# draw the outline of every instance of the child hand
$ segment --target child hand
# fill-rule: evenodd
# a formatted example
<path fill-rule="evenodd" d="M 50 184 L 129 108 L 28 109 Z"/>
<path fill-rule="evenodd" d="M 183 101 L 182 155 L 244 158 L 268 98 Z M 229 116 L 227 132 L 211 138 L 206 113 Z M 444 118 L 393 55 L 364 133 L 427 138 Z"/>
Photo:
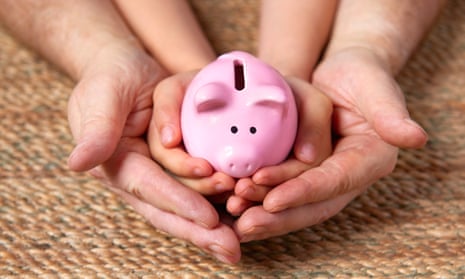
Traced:
<path fill-rule="evenodd" d="M 151 122 L 148 133 L 148 140 L 152 156 L 158 162 L 180 181 L 187 186 L 205 195 L 212 195 L 221 193 L 232 190 L 236 181 L 232 177 L 220 172 L 215 172 L 210 164 L 204 159 L 191 157 L 185 150 L 182 144 L 182 136 L 180 128 L 180 113 L 182 103 L 186 89 L 196 72 L 187 72 L 175 75 L 164 80 L 157 86 L 153 95 L 154 108 Z"/>

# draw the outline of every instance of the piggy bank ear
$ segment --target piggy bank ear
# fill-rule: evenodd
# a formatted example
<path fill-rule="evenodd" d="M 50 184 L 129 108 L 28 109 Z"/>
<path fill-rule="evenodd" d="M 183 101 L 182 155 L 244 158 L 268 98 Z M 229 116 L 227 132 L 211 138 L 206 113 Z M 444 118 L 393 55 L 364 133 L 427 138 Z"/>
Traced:
<path fill-rule="evenodd" d="M 285 114 L 287 105 L 288 101 L 289 103 L 288 97 L 282 88 L 275 86 L 269 85 L 264 86 L 260 86 L 254 93 L 250 95 L 249 104 L 269 107 Z"/>
<path fill-rule="evenodd" d="M 195 95 L 194 100 L 195 106 L 198 112 L 202 112 L 215 110 L 223 107 L 227 105 L 231 97 L 230 90 L 224 85 L 220 83 L 209 83 L 204 85 L 198 89 Z"/>

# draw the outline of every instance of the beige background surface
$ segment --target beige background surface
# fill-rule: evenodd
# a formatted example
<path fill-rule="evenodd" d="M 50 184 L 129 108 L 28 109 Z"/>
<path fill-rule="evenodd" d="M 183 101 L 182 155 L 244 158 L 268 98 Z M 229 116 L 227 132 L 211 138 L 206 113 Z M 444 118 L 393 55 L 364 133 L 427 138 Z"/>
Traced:
<path fill-rule="evenodd" d="M 364 277 L 425 278 L 465 278 L 465 31 L 465 1 L 450 1 L 438 24 L 399 76 L 399 81 L 406 94 L 412 116 L 426 128 L 431 138 L 423 150 L 402 150 L 395 172 L 377 183 L 339 214 L 325 223 L 284 236 L 243 245 L 243 260 L 237 265 L 226 265 L 218 262 L 190 244 L 162 233 L 152 228 L 137 214 L 90 176 L 69 172 L 66 166 L 66 158 L 73 145 L 66 121 L 66 103 L 74 83 L 38 56 L 25 48 L 0 28 L 0 277 L 52 277 L 58 274 L 69 278 L 92 277 L 108 278 L 125 277 L 166 278 L 330 278 Z M 234 49 L 254 51 L 257 25 L 257 1 L 205 1 L 197 0 L 192 3 L 218 53 Z"/>

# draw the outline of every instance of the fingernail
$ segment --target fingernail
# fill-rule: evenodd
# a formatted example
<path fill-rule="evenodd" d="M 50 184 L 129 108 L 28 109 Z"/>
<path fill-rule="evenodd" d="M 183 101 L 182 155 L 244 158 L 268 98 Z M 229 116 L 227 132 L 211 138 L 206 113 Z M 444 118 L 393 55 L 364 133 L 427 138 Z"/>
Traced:
<path fill-rule="evenodd" d="M 263 208 L 267 211 L 271 213 L 274 213 L 282 211 L 286 209 L 286 207 L 282 205 L 276 205 L 276 206 L 268 208 Z"/>
<path fill-rule="evenodd" d="M 208 176 L 210 173 L 210 172 L 204 169 L 205 168 L 195 167 L 193 170 L 194 175 L 200 177 Z"/>
<path fill-rule="evenodd" d="M 242 243 L 245 243 L 257 240 L 263 239 L 264 238 L 259 235 L 263 232 L 257 232 L 259 233 L 254 232 L 254 233 L 246 235 L 241 236 L 239 241 Z"/>
<path fill-rule="evenodd" d="M 97 167 L 95 168 L 94 168 L 90 170 L 89 169 L 89 174 L 93 176 L 93 177 L 97 179 L 101 179 L 104 178 L 103 172 L 101 168 Z"/>
<path fill-rule="evenodd" d="M 213 226 L 209 226 L 207 223 L 200 221 L 196 220 L 198 221 L 195 221 L 195 223 L 207 229 L 211 229 L 212 227 Z"/>
<path fill-rule="evenodd" d="M 427 135 L 426 131 L 416 122 L 413 120 L 409 118 L 404 119 L 404 121 L 409 125 L 415 128 L 420 130 L 424 135 Z"/>
<path fill-rule="evenodd" d="M 161 133 L 161 140 L 163 145 L 168 145 L 172 142 L 174 137 L 174 133 L 173 129 L 169 126 L 166 126 L 162 128 Z"/>
<path fill-rule="evenodd" d="M 75 149 L 74 148 L 68 157 L 67 161 L 68 165 L 69 165 L 73 166 L 74 164 L 74 159 L 76 155 Z"/>
<path fill-rule="evenodd" d="M 216 184 L 215 187 L 216 191 L 221 192 L 225 190 L 226 190 L 223 184 Z"/>
<path fill-rule="evenodd" d="M 304 143 L 300 148 L 298 152 L 298 159 L 306 163 L 312 163 L 315 159 L 316 154 L 314 146 L 310 143 Z"/>
<path fill-rule="evenodd" d="M 243 232 L 242 236 L 240 236 L 240 242 L 243 243 L 252 241 L 257 239 L 256 236 L 261 234 L 265 232 L 268 229 L 264 227 L 259 225 L 257 226 L 253 226 Z"/>
<path fill-rule="evenodd" d="M 213 253 L 213 256 L 218 260 L 224 263 L 230 264 L 231 262 L 228 258 L 223 255 L 219 254 L 217 254 Z"/>
<path fill-rule="evenodd" d="M 215 185 L 215 189 L 219 192 L 224 192 L 232 190 L 232 188 L 222 183 L 218 183 Z"/>
<path fill-rule="evenodd" d="M 81 150 L 80 145 L 77 145 L 72 151 L 68 158 L 67 163 L 70 169 L 74 171 L 82 171 L 81 163 L 79 159 L 79 153 L 81 153 L 80 148 Z"/>
<path fill-rule="evenodd" d="M 286 205 L 281 201 L 275 199 L 277 198 L 267 197 L 265 201 L 263 203 L 263 209 L 268 212 L 271 213 L 275 213 L 286 209 L 287 208 Z"/>
<path fill-rule="evenodd" d="M 240 242 L 243 243 L 249 242 L 254 240 L 252 236 L 248 235 L 242 235 L 244 236 L 240 237 Z"/>
<path fill-rule="evenodd" d="M 228 256 L 232 256 L 232 253 L 220 246 L 216 244 L 211 244 L 213 245 L 208 246 L 208 249 L 212 254 L 214 256 L 219 260 L 226 263 L 229 263 L 230 261 L 228 258 Z"/>

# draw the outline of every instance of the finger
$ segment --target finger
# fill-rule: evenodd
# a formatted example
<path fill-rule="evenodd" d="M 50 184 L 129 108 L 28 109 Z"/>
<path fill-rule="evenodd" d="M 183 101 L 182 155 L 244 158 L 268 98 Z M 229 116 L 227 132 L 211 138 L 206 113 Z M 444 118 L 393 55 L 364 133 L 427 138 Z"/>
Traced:
<path fill-rule="evenodd" d="M 272 189 L 270 186 L 260 185 L 256 184 L 249 178 L 244 178 L 239 180 L 236 184 L 234 188 L 234 193 L 238 196 L 244 199 L 251 201 L 262 202 L 267 193 Z"/>
<path fill-rule="evenodd" d="M 263 207 L 270 212 L 277 212 L 288 208 L 297 207 L 302 205 L 331 199 L 349 192 L 356 191 L 362 192 L 370 185 L 380 178 L 386 175 L 392 171 L 396 163 L 397 157 L 397 148 L 387 144 L 375 136 L 353 136 L 342 139 L 337 145 L 334 154 L 318 167 L 310 169 L 298 177 L 288 181 L 272 189 L 270 193 L 264 198 Z"/>
<path fill-rule="evenodd" d="M 421 147 L 427 142 L 427 134 L 418 124 L 411 120 L 405 104 L 403 93 L 390 73 L 380 66 L 378 60 L 365 50 L 351 48 L 332 56 L 323 61 L 314 72 L 313 79 L 313 84 L 327 94 L 338 106 L 348 109 L 355 107 L 356 111 L 367 121 L 386 142 L 401 148 L 416 148 Z"/>
<path fill-rule="evenodd" d="M 146 218 L 154 227 L 176 237 L 189 241 L 198 247 L 211 254 L 219 260 L 223 262 L 233 264 L 239 262 L 241 255 L 240 244 L 233 230 L 229 227 L 221 223 L 217 226 L 211 229 L 200 226 L 185 219 L 178 215 L 161 210 L 150 205 L 119 189 L 114 190 L 118 194 L 127 202 L 140 214 Z"/>
<path fill-rule="evenodd" d="M 168 148 L 162 145 L 158 130 L 152 127 L 154 122 L 152 121 L 149 129 L 148 140 L 152 157 L 161 165 L 170 172 L 177 176 L 194 178 L 201 177 L 206 177 L 212 175 L 213 169 L 206 159 L 191 157 L 181 146 Z"/>
<path fill-rule="evenodd" d="M 169 78 L 161 82 L 156 88 L 154 95 L 154 107 L 152 119 L 149 129 L 148 138 L 151 152 L 153 157 L 162 165 L 172 173 L 178 176 L 189 177 L 203 177 L 211 175 L 213 170 L 209 163 L 205 160 L 200 158 L 194 158 L 187 154 L 181 144 L 180 117 L 180 113 L 182 102 L 186 88 L 193 76 L 193 73 L 184 73 Z"/>
<path fill-rule="evenodd" d="M 68 164 L 71 170 L 82 171 L 87 170 L 103 162 L 109 158 L 115 149 L 118 141 L 121 137 L 125 122 L 130 109 L 132 107 L 131 100 L 114 92 L 120 88 L 115 87 L 113 82 L 105 79 L 89 78 L 81 81 L 74 90 L 68 105 L 68 111 L 70 126 L 74 137 L 76 141 L 76 145 L 68 160 Z"/>
<path fill-rule="evenodd" d="M 374 128 L 381 137 L 382 139 L 391 144 L 401 148 L 422 148 L 426 143 L 428 139 L 428 136 L 426 132 L 419 124 L 409 117 L 402 118 L 400 115 L 394 115 L 389 113 L 388 109 L 385 111 L 376 113 L 373 122 Z"/>
<path fill-rule="evenodd" d="M 180 144 L 182 139 L 180 122 L 181 108 L 187 86 L 188 86 L 195 74 L 195 72 L 189 72 L 183 73 L 168 78 L 159 83 L 155 90 L 153 97 L 154 106 L 154 110 L 152 118 L 154 125 L 152 128 L 156 130 L 160 136 L 159 139 L 164 147 L 174 147 Z"/>
<path fill-rule="evenodd" d="M 290 158 L 283 162 L 274 166 L 270 166 L 259 169 L 252 177 L 252 181 L 257 185 L 269 186 L 275 186 L 284 182 L 299 175 L 303 172 L 312 166 L 294 158 Z"/>
<path fill-rule="evenodd" d="M 254 240 L 258 240 L 281 235 L 320 223 L 335 215 L 347 205 L 352 199 L 358 195 L 358 192 L 353 191 L 329 200 L 317 203 L 309 204 L 275 213 L 271 213 L 260 206 L 256 206 L 248 209 L 239 218 L 234 225 L 234 229 L 241 242 L 246 242 Z"/>
<path fill-rule="evenodd" d="M 402 148 L 417 148 L 421 147 L 426 143 L 427 135 L 425 131 L 415 122 L 410 117 L 405 102 L 402 91 L 394 79 L 382 72 L 372 75 L 366 82 L 359 92 L 360 109 L 382 139 L 389 143 Z"/>
<path fill-rule="evenodd" d="M 317 165 L 330 155 L 332 150 L 331 141 L 331 119 L 333 106 L 329 98 L 307 82 L 296 78 L 287 77 L 287 82 L 291 87 L 296 97 L 296 101 L 298 105 L 299 117 L 299 125 L 294 146 L 294 154 L 299 160 L 306 163 L 311 166 Z"/>
<path fill-rule="evenodd" d="M 215 195 L 233 190 L 235 185 L 235 180 L 231 177 L 223 173 L 219 172 L 214 172 L 211 176 L 198 178 L 191 178 L 178 176 L 174 176 L 177 180 L 187 187 L 188 187 L 204 195 Z"/>
<path fill-rule="evenodd" d="M 232 195 L 234 196 L 229 197 L 226 204 L 226 210 L 233 216 L 239 216 L 246 210 L 253 205 L 253 202 L 245 199 L 241 197 Z"/>
<path fill-rule="evenodd" d="M 181 184 L 169 175 L 148 157 L 148 149 L 145 144 L 141 139 L 123 139 L 113 156 L 106 162 L 102 166 L 107 181 L 110 186 L 124 191 L 140 200 L 164 211 L 171 212 L 182 217 L 208 228 L 218 225 L 219 219 L 218 215 L 213 207 L 204 197 Z"/>

